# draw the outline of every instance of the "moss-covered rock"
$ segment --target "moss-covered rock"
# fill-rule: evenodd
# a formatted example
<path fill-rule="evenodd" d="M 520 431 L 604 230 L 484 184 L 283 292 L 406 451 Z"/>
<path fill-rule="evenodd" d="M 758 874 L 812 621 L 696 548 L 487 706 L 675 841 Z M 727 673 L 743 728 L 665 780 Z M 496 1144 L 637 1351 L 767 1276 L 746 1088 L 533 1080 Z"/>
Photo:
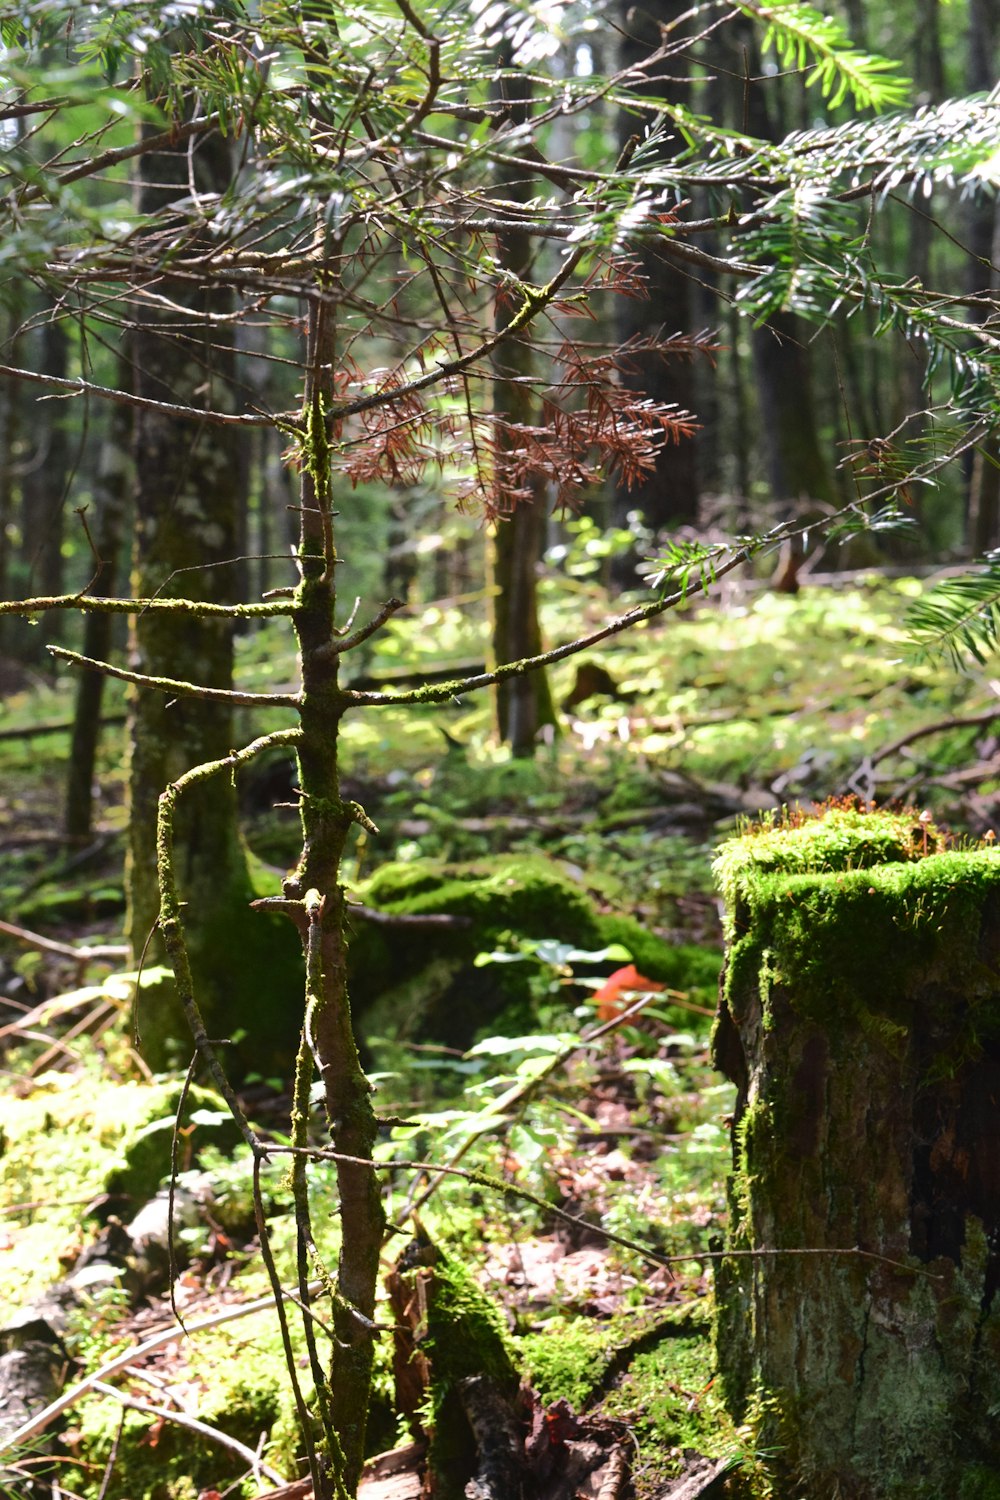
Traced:
<path fill-rule="evenodd" d="M 131 1118 L 119 1144 L 116 1158 L 104 1173 L 104 1189 L 112 1199 L 125 1199 L 127 1212 L 133 1213 L 153 1196 L 170 1172 L 172 1145 L 182 1084 L 175 1080 L 145 1087 L 138 1099 L 139 1107 Z M 238 1128 L 223 1100 L 213 1090 L 192 1084 L 188 1089 L 184 1113 L 179 1123 L 178 1170 L 186 1170 L 197 1163 L 199 1152 L 210 1145 L 224 1151 L 233 1149 L 241 1138 Z"/>
<path fill-rule="evenodd" d="M 454 926 L 385 925 L 357 921 L 351 941 L 352 1002 L 363 1032 L 377 997 L 387 997 L 379 1007 L 379 1032 L 385 1030 L 394 991 L 399 999 L 400 1025 L 454 1045 L 465 1045 L 503 1012 L 513 1025 L 530 1025 L 530 971 L 527 965 L 473 965 L 477 955 L 523 938 L 551 939 L 593 952 L 618 943 L 627 949 L 644 975 L 671 988 L 712 992 L 721 961 L 713 951 L 692 946 L 672 946 L 628 915 L 600 912 L 592 899 L 557 863 L 540 857 L 514 856 L 466 865 L 388 864 L 358 890 L 364 904 L 401 917 L 441 916 L 455 918 Z M 426 975 L 426 987 L 413 983 L 417 975 Z"/>
<path fill-rule="evenodd" d="M 954 1495 L 964 1469 L 1000 1476 L 1000 1438 L 992 1415 L 1000 1399 L 1000 1154 L 1000 855 L 992 850 L 949 851 L 934 826 L 905 815 L 867 814 L 839 808 L 812 822 L 763 828 L 725 846 L 717 863 L 727 902 L 728 957 L 714 1039 L 716 1061 L 738 1085 L 729 1247 L 737 1253 L 719 1269 L 717 1343 L 728 1400 L 737 1420 L 758 1413 L 762 1445 L 775 1448 L 775 1493 L 780 1497 L 845 1493 L 858 1500 Z"/>

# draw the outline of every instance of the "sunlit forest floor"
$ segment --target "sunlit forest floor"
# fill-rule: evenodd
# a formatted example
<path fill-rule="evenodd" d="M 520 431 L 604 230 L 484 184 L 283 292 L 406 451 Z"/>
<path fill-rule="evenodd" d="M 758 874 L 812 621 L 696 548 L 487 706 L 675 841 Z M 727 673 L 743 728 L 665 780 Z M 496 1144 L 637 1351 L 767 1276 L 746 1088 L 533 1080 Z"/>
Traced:
<path fill-rule="evenodd" d="M 928 808 L 957 836 L 982 836 L 1000 817 L 999 685 L 985 669 L 966 675 L 913 657 L 900 622 L 919 583 L 855 577 L 790 598 L 737 587 L 615 641 L 552 674 L 562 731 L 527 762 L 496 748 L 484 699 L 428 709 L 376 708 L 346 724 L 344 793 L 360 801 L 381 832 L 354 845 L 344 874 L 356 893 L 385 861 L 478 866 L 509 855 L 544 854 L 603 911 L 629 915 L 666 942 L 721 953 L 721 928 L 710 868 L 713 849 L 744 820 L 781 804 L 849 795 Z M 562 1400 L 591 1434 L 629 1435 L 633 1492 L 655 1498 L 694 1458 L 755 1468 L 715 1393 L 708 1326 L 712 1252 L 722 1243 L 732 1090 L 710 1067 L 708 1040 L 713 993 L 702 966 L 623 1025 L 593 997 L 630 955 L 615 948 L 581 953 L 556 929 L 544 940 L 478 955 L 479 966 L 528 963 L 530 1003 L 512 1036 L 502 1019 L 458 1048 L 433 1035 L 389 1038 L 384 1007 L 364 1035 L 380 1112 L 404 1122 L 387 1133 L 381 1157 L 482 1167 L 530 1196 L 494 1196 L 463 1179 L 390 1173 L 391 1261 L 412 1233 L 403 1223 L 416 1201 L 423 1230 L 472 1269 L 502 1315 L 522 1370 L 542 1406 Z M 0 1322 L 34 1304 L 109 1226 L 137 1138 L 170 1143 L 177 1085 L 149 1082 L 131 1047 L 124 959 L 75 960 L 57 947 L 121 943 L 124 776 L 120 723 L 105 730 L 94 838 L 70 848 L 59 833 L 69 734 L 73 684 L 10 665 L 0 724 L 0 919 L 55 943 L 3 937 L 0 955 L 0 1038 L 5 1086 L 0 1108 Z M 294 1477 L 293 1429 L 277 1337 L 265 1312 L 159 1346 L 123 1387 L 134 1403 L 127 1411 L 90 1393 L 71 1410 L 59 1478 L 67 1495 L 139 1494 L 146 1462 L 165 1500 L 268 1490 L 267 1470 L 239 1482 L 248 1465 L 211 1446 L 195 1462 L 188 1438 L 170 1443 L 165 1405 L 241 1434 L 252 1450 L 265 1432 L 269 1470 Z M 179 1212 L 175 1302 L 190 1322 L 267 1293 L 253 1226 L 248 1163 L 213 1128 L 204 1103 L 206 1137 L 186 1136 L 179 1167 L 199 1212 Z M 85 1314 L 77 1311 L 65 1338 L 79 1377 L 172 1321 L 161 1265 L 130 1280 L 96 1282 Z M 447 600 L 395 620 L 353 672 L 391 683 L 395 673 L 483 659 L 484 631 Z M 291 767 L 278 756 L 255 766 L 240 785 L 246 833 L 263 890 L 295 859 L 297 827 Z M 239 640 L 239 685 L 259 691 L 294 681 L 294 662 L 274 627 Z M 612 605 L 584 586 L 550 599 L 546 625 L 553 644 L 602 621 Z M 294 1225 L 280 1161 L 267 1178 L 268 1227 L 282 1275 L 294 1278 Z M 277 1140 L 287 1128 L 288 1081 L 263 1073 L 247 1085 L 247 1108 Z M 372 1426 L 373 1452 L 407 1437 L 394 1408 L 389 1353 L 383 1349 Z M 324 1250 L 335 1256 L 333 1185 L 314 1169 Z M 169 1150 L 128 1183 L 138 1200 L 153 1195 L 169 1163 Z M 270 711 L 240 724 L 246 739 L 281 723 Z M 125 705 L 112 683 L 106 711 L 114 719 Z M 131 1477 L 101 1491 L 114 1463 Z"/>

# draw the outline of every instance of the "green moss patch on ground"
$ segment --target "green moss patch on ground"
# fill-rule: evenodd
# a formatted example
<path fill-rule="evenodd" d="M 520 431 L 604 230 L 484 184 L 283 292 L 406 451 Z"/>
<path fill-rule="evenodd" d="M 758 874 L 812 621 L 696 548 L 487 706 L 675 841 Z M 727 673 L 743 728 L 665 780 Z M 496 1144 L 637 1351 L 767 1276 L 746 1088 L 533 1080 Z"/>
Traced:
<path fill-rule="evenodd" d="M 703 1299 L 656 1312 L 629 1312 L 600 1323 L 578 1318 L 554 1321 L 543 1333 L 524 1335 L 518 1341 L 525 1378 L 537 1391 L 544 1406 L 565 1399 L 574 1411 L 597 1420 L 623 1424 L 637 1445 L 632 1476 L 638 1500 L 655 1495 L 682 1470 L 684 1452 L 693 1450 L 713 1459 L 740 1453 L 740 1438 L 715 1389 L 715 1357 L 711 1339 L 711 1310 Z"/>
<path fill-rule="evenodd" d="M 64 1262 L 83 1244 L 81 1226 L 89 1206 L 98 1204 L 109 1192 L 117 1196 L 119 1216 L 128 1219 L 152 1196 L 169 1172 L 173 1125 L 181 1086 L 179 1080 L 152 1085 L 130 1081 L 113 1086 L 88 1076 L 50 1073 L 40 1076 L 30 1094 L 0 1096 L 0 1206 L 7 1211 L 2 1222 L 5 1239 L 0 1317 L 32 1300 L 65 1272 Z M 202 1146 L 232 1142 L 235 1126 L 215 1093 L 195 1086 L 190 1093 L 180 1151 L 180 1167 L 190 1167 Z"/>
<path fill-rule="evenodd" d="M 156 1362 L 169 1369 L 170 1384 L 183 1412 L 258 1452 L 275 1472 L 289 1478 L 298 1477 L 295 1428 L 279 1340 L 271 1313 L 259 1313 L 220 1329 L 203 1331 L 186 1340 L 181 1336 Z M 114 1494 L 144 1500 L 194 1500 L 205 1489 L 224 1491 L 247 1473 L 247 1462 L 222 1446 L 183 1427 L 140 1412 L 126 1410 L 114 1467 Z M 123 1408 L 114 1399 L 89 1397 L 73 1413 L 87 1456 L 87 1468 L 73 1485 L 88 1500 L 98 1493 L 101 1474 L 118 1434 Z M 134 1382 L 133 1395 L 156 1406 L 157 1400 L 145 1381 Z M 232 1494 L 248 1497 L 260 1493 L 255 1483 L 247 1478 Z"/>

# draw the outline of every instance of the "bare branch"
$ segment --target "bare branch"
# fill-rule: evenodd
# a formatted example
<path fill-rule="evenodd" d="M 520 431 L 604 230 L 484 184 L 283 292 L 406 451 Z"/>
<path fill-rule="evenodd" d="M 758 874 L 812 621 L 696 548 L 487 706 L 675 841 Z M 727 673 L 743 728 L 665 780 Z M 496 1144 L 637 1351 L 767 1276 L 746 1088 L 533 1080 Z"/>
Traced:
<path fill-rule="evenodd" d="M 151 688 L 176 695 L 245 706 L 278 706 L 299 707 L 300 699 L 298 694 L 252 693 L 209 687 L 181 680 L 138 673 L 87 657 L 66 648 L 50 645 L 46 648 L 53 656 L 79 666 L 140 686 Z"/>
<path fill-rule="evenodd" d="M 352 705 L 390 705 L 444 702 L 483 687 L 542 668 L 573 655 L 688 601 L 702 586 L 696 585 L 656 599 L 620 615 L 598 630 L 541 654 L 503 665 L 494 670 L 451 682 L 418 689 L 402 694 L 387 694 L 345 689 L 344 698 Z M 712 570 L 712 582 L 722 578 L 749 560 L 756 549 L 748 543 Z M 775 540 L 768 537 L 768 545 Z"/>
<path fill-rule="evenodd" d="M 59 610 L 73 610 L 137 615 L 149 611 L 201 617 L 215 617 L 235 619 L 287 616 L 293 612 L 294 605 L 275 600 L 257 604 L 226 605 L 182 598 L 116 598 L 83 594 L 66 594 L 55 596 L 39 596 L 21 600 L 0 601 L 0 614 L 23 615 Z"/>
<path fill-rule="evenodd" d="M 65 1391 L 54 1401 L 31 1417 L 12 1433 L 0 1449 L 0 1454 L 14 1452 L 47 1427 L 65 1411 L 71 1408 L 96 1385 L 140 1362 L 148 1355 L 179 1337 L 180 1329 L 173 1325 L 117 1356 Z M 186 1325 L 188 1335 L 273 1308 L 278 1298 L 269 1294 L 235 1307 L 228 1307 Z"/>
<path fill-rule="evenodd" d="M 155 411 L 168 416 L 212 424 L 245 427 L 272 427 L 280 423 L 289 423 L 295 421 L 296 413 L 273 415 L 261 413 L 231 414 L 140 397 L 121 390 L 97 385 L 80 378 L 63 378 L 14 366 L 0 365 L 0 375 L 33 383 L 53 387 L 70 395 L 83 395 L 94 396 L 131 407 Z"/>
<path fill-rule="evenodd" d="M 243 1460 L 259 1482 L 261 1475 L 275 1485 L 285 1485 L 285 1479 L 263 1461 L 259 1455 L 235 1438 L 191 1416 L 175 1407 L 158 1406 L 134 1396 L 128 1395 L 103 1381 L 93 1380 L 90 1387 L 97 1394 L 112 1398 L 128 1409 L 137 1411 L 164 1422 L 170 1422 L 231 1451 Z"/>
<path fill-rule="evenodd" d="M 333 649 L 331 654 L 341 655 L 361 644 L 375 634 L 388 619 L 400 609 L 404 607 L 404 601 L 394 597 L 388 600 L 376 613 L 369 622 L 350 635 L 341 640 L 329 643 Z"/>

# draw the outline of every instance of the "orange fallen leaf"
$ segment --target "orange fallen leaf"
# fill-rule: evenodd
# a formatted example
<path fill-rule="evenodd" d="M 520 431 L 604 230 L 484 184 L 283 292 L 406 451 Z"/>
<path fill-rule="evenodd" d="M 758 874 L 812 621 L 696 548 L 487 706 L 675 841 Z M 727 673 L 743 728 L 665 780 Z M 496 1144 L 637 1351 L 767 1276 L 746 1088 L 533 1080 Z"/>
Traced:
<path fill-rule="evenodd" d="M 654 981 L 640 974 L 634 964 L 628 964 L 612 973 L 593 997 L 599 1019 L 603 1022 L 613 1019 L 627 1007 L 630 995 L 642 992 L 658 992 L 666 988 L 664 984 Z"/>

